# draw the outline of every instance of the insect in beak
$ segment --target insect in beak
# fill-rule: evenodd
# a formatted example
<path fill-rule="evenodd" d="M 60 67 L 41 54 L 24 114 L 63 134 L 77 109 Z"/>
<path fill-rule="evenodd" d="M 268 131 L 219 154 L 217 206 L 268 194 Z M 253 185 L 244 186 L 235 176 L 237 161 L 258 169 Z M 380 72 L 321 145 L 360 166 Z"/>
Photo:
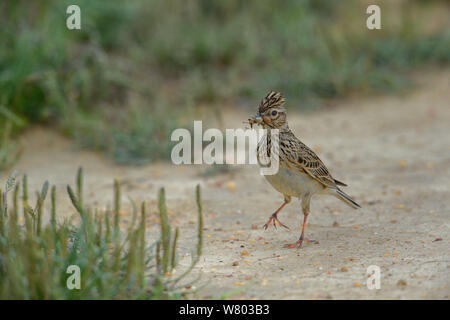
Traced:
<path fill-rule="evenodd" d="M 260 115 L 255 115 L 257 116 L 251 116 L 248 120 L 251 128 L 253 128 L 253 125 L 256 124 L 258 125 L 262 123 L 262 119 Z"/>

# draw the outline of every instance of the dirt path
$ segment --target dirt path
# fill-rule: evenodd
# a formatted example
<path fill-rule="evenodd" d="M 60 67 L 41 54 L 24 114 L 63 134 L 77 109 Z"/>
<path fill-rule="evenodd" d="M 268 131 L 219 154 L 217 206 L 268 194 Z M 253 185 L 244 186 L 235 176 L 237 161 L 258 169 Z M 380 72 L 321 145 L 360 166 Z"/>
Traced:
<path fill-rule="evenodd" d="M 112 198 L 112 178 L 121 178 L 124 193 L 136 200 L 155 200 L 159 187 L 166 186 L 171 223 L 181 228 L 180 265 L 185 267 L 190 261 L 189 252 L 194 247 L 196 214 L 194 187 L 199 182 L 203 187 L 205 222 L 205 237 L 204 254 L 195 271 L 204 274 L 199 284 L 207 284 L 199 295 L 205 298 L 218 297 L 223 293 L 238 289 L 243 290 L 233 298 L 280 299 L 336 299 L 429 298 L 448 299 L 450 294 L 449 206 L 450 196 L 450 70 L 422 77 L 418 89 L 406 96 L 388 96 L 339 102 L 335 108 L 308 114 L 289 113 L 290 126 L 301 140 L 315 149 L 335 177 L 349 185 L 345 190 L 364 206 L 361 210 L 352 210 L 334 198 L 326 197 L 313 198 L 307 233 L 310 238 L 318 240 L 319 244 L 306 245 L 302 250 L 284 249 L 283 244 L 298 239 L 301 220 L 299 201 L 295 200 L 280 214 L 280 218 L 291 230 L 272 229 L 264 231 L 261 227 L 270 215 L 281 203 L 282 199 L 259 174 L 255 166 L 236 166 L 232 173 L 206 177 L 200 175 L 206 167 L 160 164 L 134 168 L 118 166 L 96 154 L 79 150 L 71 143 L 52 132 L 42 129 L 31 130 L 24 138 L 25 152 L 16 167 L 21 173 L 28 173 L 31 187 L 39 187 L 46 179 L 57 185 L 61 198 L 65 198 L 65 185 L 73 182 L 77 167 L 82 164 L 86 173 L 86 200 L 103 208 Z M 366 270 L 371 264 L 381 267 L 381 290 L 370 290 L 365 286 Z M 247 118 L 247 112 L 234 110 L 225 117 L 227 128 L 242 127 L 242 120 Z M 60 206 L 69 216 L 74 213 L 65 199 Z M 158 225 L 149 229 L 149 235 L 156 236 Z M 150 201 L 152 212 L 156 212 L 156 205 Z"/>

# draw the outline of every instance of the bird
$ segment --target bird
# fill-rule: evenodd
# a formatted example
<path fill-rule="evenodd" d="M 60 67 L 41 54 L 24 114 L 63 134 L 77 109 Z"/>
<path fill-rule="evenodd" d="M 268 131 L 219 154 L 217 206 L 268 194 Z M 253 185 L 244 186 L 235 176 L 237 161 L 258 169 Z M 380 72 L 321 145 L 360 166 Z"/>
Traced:
<path fill-rule="evenodd" d="M 260 102 L 257 114 L 248 119 L 251 126 L 259 125 L 266 129 L 256 148 L 258 163 L 262 166 L 269 166 L 267 161 L 273 151 L 277 152 L 279 166 L 277 172 L 272 175 L 265 175 L 265 178 L 273 188 L 284 196 L 284 202 L 270 217 L 264 228 L 266 229 L 272 224 L 276 229 L 276 225 L 290 229 L 278 220 L 278 215 L 285 206 L 290 203 L 292 197 L 300 199 L 303 215 L 303 221 L 300 238 L 296 242 L 286 245 L 287 248 L 302 248 L 303 242 L 315 242 L 305 237 L 305 227 L 310 211 L 310 202 L 313 195 L 318 194 L 332 195 L 345 203 L 352 208 L 357 209 L 362 207 L 339 188 L 348 186 L 344 183 L 334 178 L 316 153 L 298 139 L 291 130 L 288 124 L 285 106 L 285 99 L 281 93 L 271 90 Z M 272 133 L 272 129 L 278 129 L 278 146 L 275 145 L 276 141 L 275 137 Z"/>

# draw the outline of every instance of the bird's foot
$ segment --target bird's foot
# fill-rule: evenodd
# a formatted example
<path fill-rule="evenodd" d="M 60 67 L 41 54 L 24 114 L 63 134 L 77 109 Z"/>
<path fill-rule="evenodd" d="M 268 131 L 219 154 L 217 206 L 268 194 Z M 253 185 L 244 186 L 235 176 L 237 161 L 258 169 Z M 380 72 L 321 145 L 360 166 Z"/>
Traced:
<path fill-rule="evenodd" d="M 318 243 L 318 241 L 306 238 L 302 239 L 299 239 L 299 240 L 295 242 L 290 244 L 287 244 L 283 247 L 288 248 L 302 248 L 303 242 L 310 243 Z"/>
<path fill-rule="evenodd" d="M 272 223 L 275 228 L 276 228 L 277 225 L 283 227 L 287 229 L 289 229 L 289 227 L 288 227 L 279 221 L 276 214 L 274 213 L 269 219 L 268 221 L 264 226 L 265 231 L 270 225 Z"/>

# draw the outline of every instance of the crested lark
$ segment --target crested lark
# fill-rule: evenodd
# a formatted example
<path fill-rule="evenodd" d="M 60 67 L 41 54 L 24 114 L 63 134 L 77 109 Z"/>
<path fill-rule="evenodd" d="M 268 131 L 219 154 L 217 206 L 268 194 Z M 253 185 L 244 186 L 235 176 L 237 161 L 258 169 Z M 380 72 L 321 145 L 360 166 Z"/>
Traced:
<path fill-rule="evenodd" d="M 261 125 L 267 131 L 258 143 L 257 154 L 259 164 L 263 165 L 261 159 L 270 157 L 271 147 L 271 129 L 279 129 L 279 146 L 278 150 L 279 160 L 279 171 L 273 175 L 264 175 L 269 183 L 279 192 L 284 195 L 284 202 L 272 215 L 265 225 L 265 230 L 271 223 L 288 228 L 278 220 L 277 216 L 284 206 L 290 202 L 292 197 L 300 198 L 304 216 L 301 235 L 297 242 L 287 245 L 287 248 L 302 247 L 303 241 L 313 241 L 304 237 L 306 221 L 310 211 L 310 199 L 315 194 L 325 194 L 334 196 L 341 200 L 354 209 L 361 207 L 338 187 L 347 185 L 333 178 L 323 163 L 315 153 L 298 139 L 289 128 L 286 117 L 286 111 L 283 106 L 285 101 L 284 97 L 278 92 L 270 91 L 265 98 L 261 101 L 257 115 L 249 119 L 249 123 Z"/>

